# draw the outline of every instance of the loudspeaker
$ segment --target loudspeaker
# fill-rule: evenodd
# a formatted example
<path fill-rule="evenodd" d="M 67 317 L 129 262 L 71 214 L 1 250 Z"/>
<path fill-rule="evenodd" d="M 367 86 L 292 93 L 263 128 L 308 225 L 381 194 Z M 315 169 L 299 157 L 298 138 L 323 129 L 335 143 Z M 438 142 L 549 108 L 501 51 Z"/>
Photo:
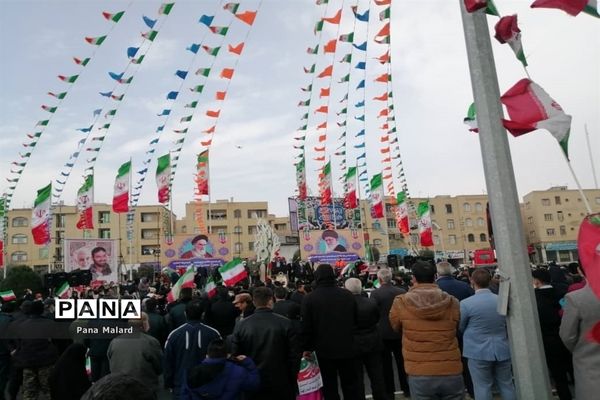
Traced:
<path fill-rule="evenodd" d="M 55 287 L 59 287 L 61 285 L 66 281 L 67 281 L 67 273 L 63 272 L 53 273 L 54 277 L 54 285 Z"/>
<path fill-rule="evenodd" d="M 398 266 L 398 256 L 395 254 L 389 254 L 387 257 L 387 262 L 388 268 L 392 268 L 396 269 Z"/>
<path fill-rule="evenodd" d="M 92 280 L 92 275 L 91 271 L 87 270 L 84 270 L 80 272 L 79 280 L 79 284 L 82 285 L 86 285 L 86 286 L 90 284 Z"/>
<path fill-rule="evenodd" d="M 68 282 L 71 287 L 78 286 L 80 281 L 79 272 L 70 272 L 72 273 L 68 273 L 67 278 Z"/>
<path fill-rule="evenodd" d="M 416 258 L 413 256 L 404 256 L 403 259 L 403 263 L 405 268 L 410 270 L 411 269 L 413 264 L 416 262 Z"/>
<path fill-rule="evenodd" d="M 54 286 L 55 278 L 55 274 L 49 273 L 48 273 L 44 275 L 44 288 L 51 288 Z"/>

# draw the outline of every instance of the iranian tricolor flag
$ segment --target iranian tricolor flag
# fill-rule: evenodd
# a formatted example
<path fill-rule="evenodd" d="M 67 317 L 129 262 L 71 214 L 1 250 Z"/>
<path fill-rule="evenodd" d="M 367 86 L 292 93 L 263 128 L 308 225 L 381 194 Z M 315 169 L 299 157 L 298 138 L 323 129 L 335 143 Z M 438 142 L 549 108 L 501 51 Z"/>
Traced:
<path fill-rule="evenodd" d="M 34 203 L 34 208 L 32 214 L 32 235 L 35 244 L 40 245 L 46 245 L 50 240 L 49 223 L 52 186 L 51 183 L 38 191 L 36 199 Z"/>
<path fill-rule="evenodd" d="M 419 219 L 419 223 L 420 245 L 424 247 L 433 246 L 432 231 L 432 226 L 430 213 L 429 202 L 425 201 L 418 204 L 417 212 Z"/>
<path fill-rule="evenodd" d="M 63 299 L 67 298 L 69 296 L 69 292 L 70 286 L 68 282 L 64 282 L 56 291 L 55 293 L 56 297 Z"/>
<path fill-rule="evenodd" d="M 209 195 L 209 150 L 205 150 L 198 155 L 197 160 L 197 174 L 196 178 L 197 190 L 197 195 Z"/>
<path fill-rule="evenodd" d="M 534 8 L 555 8 L 560 9 L 573 16 L 577 15 L 582 11 L 592 16 L 599 17 L 597 0 L 535 0 L 530 7 Z"/>
<path fill-rule="evenodd" d="M 16 300 L 16 296 L 13 290 L 8 290 L 6 291 L 2 291 L 0 292 L 0 296 L 2 300 L 4 303 Z"/>
<path fill-rule="evenodd" d="M 170 153 L 169 153 L 158 158 L 157 168 L 156 173 L 156 180 L 158 188 L 158 199 L 159 203 L 164 204 L 169 202 L 170 194 L 170 176 L 171 172 L 170 163 Z"/>
<path fill-rule="evenodd" d="M 239 282 L 247 277 L 247 272 L 243 264 L 241 259 L 236 258 L 222 266 L 218 269 L 223 279 L 224 284 L 227 286 L 232 286 Z"/>
<path fill-rule="evenodd" d="M 209 298 L 215 297 L 216 293 L 217 285 L 211 275 L 207 280 L 204 289 Z"/>
<path fill-rule="evenodd" d="M 113 199 L 112 208 L 115 213 L 123 213 L 129 211 L 129 191 L 131 171 L 131 161 L 128 161 L 120 166 L 116 178 L 114 186 L 114 192 Z"/>
<path fill-rule="evenodd" d="M 344 207 L 347 209 L 355 209 L 358 205 L 356 189 L 357 184 L 356 180 L 357 174 L 357 167 L 349 167 L 345 177 L 346 187 L 346 193 L 344 201 Z"/>
<path fill-rule="evenodd" d="M 296 177 L 298 189 L 298 200 L 303 201 L 307 198 L 306 176 L 305 167 L 305 158 L 303 157 L 296 165 Z"/>
<path fill-rule="evenodd" d="M 475 103 L 472 103 L 469 107 L 467 112 L 467 116 L 464 119 L 464 123 L 469 126 L 469 131 L 478 133 L 479 132 L 478 127 L 476 116 L 476 114 Z"/>
<path fill-rule="evenodd" d="M 186 288 L 194 288 L 194 283 L 195 271 L 193 266 L 188 268 L 184 274 L 180 277 L 170 291 L 167 296 L 167 301 L 170 303 L 174 302 L 178 300 L 181 289 Z"/>
<path fill-rule="evenodd" d="M 371 209 L 371 218 L 384 218 L 384 192 L 382 183 L 382 174 L 380 173 L 375 175 L 371 179 L 370 183 L 370 187 L 371 195 L 370 193 Z"/>
<path fill-rule="evenodd" d="M 495 37 L 501 44 L 508 43 L 515 54 L 518 60 L 522 63 L 525 68 L 528 65 L 523 50 L 520 30 L 517 23 L 517 15 L 503 16 L 495 26 Z"/>
<path fill-rule="evenodd" d="M 396 218 L 397 225 L 399 230 L 402 234 L 406 236 L 410 233 L 409 222 L 408 207 L 407 202 L 406 195 L 404 191 L 400 191 L 397 195 Z"/>
<path fill-rule="evenodd" d="M 321 185 L 320 183 L 321 191 L 321 200 L 320 205 L 328 205 L 332 204 L 332 194 L 331 181 L 332 183 L 331 174 L 331 160 L 325 164 L 322 170 L 321 177 Z"/>
<path fill-rule="evenodd" d="M 558 103 L 552 99 L 544 89 L 533 81 L 525 78 L 518 82 L 501 97 L 501 101 L 506 107 L 510 120 L 503 120 L 504 127 L 515 137 L 528 133 L 537 129 L 546 129 L 555 137 L 562 149 L 568 159 L 568 142 L 572 117 L 566 114 Z"/>
<path fill-rule="evenodd" d="M 77 202 L 77 206 L 79 214 L 79 220 L 76 225 L 77 229 L 93 229 L 93 211 L 92 207 L 93 201 L 93 175 L 88 175 L 86 178 L 84 183 L 81 187 L 78 192 Z"/>
<path fill-rule="evenodd" d="M 160 7 L 158 11 L 158 14 L 161 15 L 168 15 L 171 11 L 175 3 L 163 3 Z"/>

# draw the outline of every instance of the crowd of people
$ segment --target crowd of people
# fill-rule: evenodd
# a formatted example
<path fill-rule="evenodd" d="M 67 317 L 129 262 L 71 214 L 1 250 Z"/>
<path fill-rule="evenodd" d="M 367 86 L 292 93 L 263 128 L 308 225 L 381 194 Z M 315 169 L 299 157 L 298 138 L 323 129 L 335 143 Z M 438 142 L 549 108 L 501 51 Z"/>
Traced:
<path fill-rule="evenodd" d="M 85 399 L 154 399 L 162 384 L 177 399 L 297 399 L 297 377 L 302 359 L 318 362 L 322 379 L 321 397 L 325 399 L 366 399 L 365 374 L 374 400 L 392 400 L 399 389 L 405 397 L 417 399 L 464 399 L 467 393 L 477 400 L 491 399 L 498 393 L 504 400 L 516 399 L 506 318 L 497 312 L 498 277 L 486 268 L 457 270 L 447 262 L 432 263 L 421 259 L 403 274 L 382 266 L 373 276 L 366 268 L 340 269 L 330 265 L 273 263 L 271 272 L 276 276 L 264 282 L 252 275 L 232 287 L 218 286 L 213 297 L 199 289 L 183 288 L 177 302 L 167 303 L 166 296 L 178 276 L 166 273 L 153 282 L 146 278 L 119 286 L 102 286 L 74 292 L 73 297 L 94 298 L 141 298 L 143 306 L 142 318 L 128 321 L 75 320 L 73 326 L 88 327 L 127 324 L 133 331 L 109 337 L 75 337 L 63 340 L 35 339 L 0 340 L 0 391 L 9 399 L 38 399 L 40 395 L 56 400 Z M 560 400 L 571 400 L 573 386 L 576 400 L 591 400 L 600 378 L 600 346 L 585 338 L 588 332 L 600 319 L 600 302 L 585 283 L 585 278 L 576 265 L 567 270 L 555 264 L 532 270 L 544 351 L 552 381 Z M 0 327 L 15 322 L 34 333 L 41 320 L 54 317 L 53 300 L 28 291 L 21 299 L 1 304 Z M 197 275 L 197 287 L 202 289 L 207 273 Z"/>

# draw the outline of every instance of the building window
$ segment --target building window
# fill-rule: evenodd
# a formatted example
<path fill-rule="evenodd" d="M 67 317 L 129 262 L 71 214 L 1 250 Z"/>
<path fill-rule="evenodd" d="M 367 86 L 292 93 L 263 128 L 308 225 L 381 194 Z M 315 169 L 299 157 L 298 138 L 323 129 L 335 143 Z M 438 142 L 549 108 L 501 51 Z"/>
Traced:
<path fill-rule="evenodd" d="M 555 204 L 557 205 L 561 205 L 561 197 L 559 196 L 555 196 Z"/>
<path fill-rule="evenodd" d="M 547 236 L 554 236 L 555 234 L 555 229 L 553 228 L 550 228 L 546 229 L 546 232 Z"/>
<path fill-rule="evenodd" d="M 158 239 L 159 234 L 159 230 L 157 229 L 142 229 L 141 232 L 142 239 L 148 240 L 149 239 Z"/>
<path fill-rule="evenodd" d="M 183 233 L 187 233 L 187 225 L 183 225 L 181 228 L 181 232 Z"/>
<path fill-rule="evenodd" d="M 467 241 L 471 243 L 474 242 L 475 242 L 475 238 L 474 234 L 468 234 L 467 237 Z"/>
<path fill-rule="evenodd" d="M 483 218 L 479 217 L 478 219 L 477 217 L 477 226 L 482 227 L 486 226 L 485 225 L 485 220 Z"/>
<path fill-rule="evenodd" d="M 600 197 L 595 197 L 595 203 L 598 205 L 600 205 Z"/>
<path fill-rule="evenodd" d="M 240 209 L 236 209 L 235 211 L 234 209 L 234 218 L 241 218 L 242 214 L 241 210 Z"/>
<path fill-rule="evenodd" d="M 531 205 L 530 202 L 526 202 L 525 207 L 526 209 L 530 209 Z"/>
<path fill-rule="evenodd" d="M 473 225 L 472 219 L 471 218 L 467 218 L 465 221 L 465 225 L 468 227 L 472 227 Z"/>
<path fill-rule="evenodd" d="M 248 212 L 247 214 L 249 219 L 265 218 L 267 215 L 267 214 L 266 210 L 248 210 Z"/>
<path fill-rule="evenodd" d="M 213 220 L 220 220 L 227 219 L 227 214 L 226 210 L 211 210 L 210 213 L 210 219 Z"/>
<path fill-rule="evenodd" d="M 376 230 L 381 230 L 381 224 L 378 222 L 373 222 L 372 224 L 372 228 Z"/>
<path fill-rule="evenodd" d="M 12 236 L 12 244 L 27 244 L 28 240 L 28 239 L 27 235 L 23 234 L 16 234 Z"/>
<path fill-rule="evenodd" d="M 476 212 L 481 212 L 483 211 L 482 204 L 478 202 L 476 203 L 475 204 L 475 208 Z"/>
<path fill-rule="evenodd" d="M 65 215 L 63 214 L 56 214 L 56 228 L 64 228 L 65 226 Z"/>
<path fill-rule="evenodd" d="M 433 241 L 434 245 L 440 245 L 440 237 L 438 235 L 434 235 L 433 237 Z"/>
<path fill-rule="evenodd" d="M 385 205 L 386 213 L 392 213 L 393 211 L 393 206 L 391 204 L 387 204 Z"/>
<path fill-rule="evenodd" d="M 56 231 L 56 245 L 59 245 L 63 243 L 63 240 L 65 236 L 65 232 L 63 231 Z"/>
<path fill-rule="evenodd" d="M 553 219 L 553 215 L 549 213 L 545 213 L 547 214 L 544 214 L 544 220 L 547 221 L 552 221 Z"/>
<path fill-rule="evenodd" d="M 480 242 L 486 242 L 487 240 L 486 234 L 485 233 L 481 233 L 480 236 Z"/>
<path fill-rule="evenodd" d="M 92 238 L 93 234 L 92 236 L 93 231 L 91 230 L 83 230 L 83 237 L 84 239 L 88 239 Z"/>
<path fill-rule="evenodd" d="M 248 226 L 248 234 L 256 234 L 258 231 L 256 226 Z"/>
<path fill-rule="evenodd" d="M 528 224 L 533 224 L 533 217 L 528 217 Z"/>
<path fill-rule="evenodd" d="M 103 224 L 110 223 L 110 212 L 108 211 L 102 211 L 98 212 L 98 219 L 99 223 Z"/>
<path fill-rule="evenodd" d="M 534 238 L 536 236 L 536 232 L 534 231 L 530 231 L 530 237 Z"/>
<path fill-rule="evenodd" d="M 463 207 L 464 212 L 470 213 L 471 211 L 471 205 L 469 203 L 465 203 L 464 202 Z"/>
<path fill-rule="evenodd" d="M 448 239 L 449 244 L 456 244 L 457 242 L 456 235 L 450 235 L 449 234 Z"/>
<path fill-rule="evenodd" d="M 562 211 L 558 211 L 557 213 L 557 217 L 558 221 L 562 221 L 564 220 L 564 216 Z"/>
<path fill-rule="evenodd" d="M 110 229 L 103 228 L 105 229 L 99 229 L 99 238 L 104 239 L 110 239 L 111 235 L 110 233 Z"/>
<path fill-rule="evenodd" d="M 561 236 L 565 236 L 566 234 L 566 226 L 562 225 L 559 227 L 559 231 Z"/>
<path fill-rule="evenodd" d="M 450 204 L 445 204 L 446 213 L 448 214 L 452 214 L 452 205 Z"/>
<path fill-rule="evenodd" d="M 47 259 L 48 259 L 49 255 L 49 248 L 47 247 L 40 247 L 38 251 L 38 258 L 42 260 Z"/>
<path fill-rule="evenodd" d="M 234 244 L 234 252 L 238 254 L 242 252 L 243 250 L 243 244 L 239 242 L 238 242 Z"/>
<path fill-rule="evenodd" d="M 388 228 L 396 228 L 396 221 L 393 219 L 387 219 L 387 224 Z"/>
<path fill-rule="evenodd" d="M 28 219 L 24 217 L 17 217 L 12 219 L 12 227 L 27 227 L 28 225 Z"/>
<path fill-rule="evenodd" d="M 447 228 L 451 230 L 455 229 L 454 219 L 453 221 L 453 219 L 449 219 L 447 222 Z"/>
<path fill-rule="evenodd" d="M 374 239 L 373 241 L 373 245 L 377 247 L 381 246 L 382 244 L 382 240 L 380 239 Z"/>
<path fill-rule="evenodd" d="M 541 202 L 542 206 L 550 206 L 551 204 L 550 199 L 546 198 L 545 199 L 541 199 Z"/>
<path fill-rule="evenodd" d="M 159 258 L 160 254 L 160 249 L 153 246 L 144 245 L 146 246 L 141 246 L 141 254 L 144 255 L 155 255 L 157 259 Z"/>
<path fill-rule="evenodd" d="M 250 251 L 254 251 L 254 242 L 252 241 L 253 242 L 249 242 L 248 245 L 248 250 Z"/>
<path fill-rule="evenodd" d="M 16 262 L 22 262 L 27 261 L 27 253 L 22 251 L 16 251 L 18 252 L 13 252 L 11 255 L 11 261 Z"/>
<path fill-rule="evenodd" d="M 148 222 L 154 222 L 158 221 L 158 214 L 156 213 L 141 213 L 141 222 L 147 223 Z"/>
<path fill-rule="evenodd" d="M 233 231 L 235 235 L 236 234 L 241 234 L 242 232 L 242 227 L 240 226 L 235 226 Z"/>

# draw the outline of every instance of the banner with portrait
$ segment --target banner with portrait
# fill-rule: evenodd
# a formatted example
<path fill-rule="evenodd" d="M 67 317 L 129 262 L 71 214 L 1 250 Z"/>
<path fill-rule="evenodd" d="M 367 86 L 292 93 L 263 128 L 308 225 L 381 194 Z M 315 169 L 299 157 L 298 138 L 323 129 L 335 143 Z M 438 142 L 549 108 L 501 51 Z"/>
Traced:
<path fill-rule="evenodd" d="M 291 214 L 297 215 L 297 225 L 292 221 L 292 227 L 297 226 L 300 231 L 307 229 L 314 230 L 337 229 L 360 229 L 361 225 L 360 208 L 350 209 L 344 208 L 344 198 L 333 198 L 333 205 L 321 205 L 321 201 L 320 197 L 307 197 L 304 201 L 300 201 L 294 198 L 290 198 L 288 202 Z"/>
<path fill-rule="evenodd" d="M 161 252 L 167 260 L 167 265 L 173 269 L 186 268 L 190 266 L 206 268 L 211 268 L 218 267 L 231 260 L 230 237 L 224 233 L 214 233 L 212 234 L 178 235 L 174 236 L 171 244 L 161 243 Z"/>
<path fill-rule="evenodd" d="M 78 270 L 89 270 L 92 274 L 92 281 L 118 282 L 118 241 L 109 239 L 64 239 L 64 268 L 65 272 L 70 272 Z"/>
<path fill-rule="evenodd" d="M 360 258 L 364 258 L 365 248 L 361 230 L 341 229 L 335 230 L 312 231 L 304 231 L 300 233 L 300 244 L 301 258 L 317 263 L 327 263 L 332 264 L 341 259 L 344 262 L 356 261 Z"/>

